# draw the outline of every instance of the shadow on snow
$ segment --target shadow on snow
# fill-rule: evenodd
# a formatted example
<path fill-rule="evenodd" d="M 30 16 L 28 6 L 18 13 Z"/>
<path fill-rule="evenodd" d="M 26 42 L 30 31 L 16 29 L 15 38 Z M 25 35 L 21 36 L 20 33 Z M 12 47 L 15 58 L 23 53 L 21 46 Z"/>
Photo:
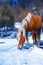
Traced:
<path fill-rule="evenodd" d="M 30 49 L 28 48 L 35 46 L 31 43 L 28 43 L 28 47 L 26 47 L 26 44 L 21 47 L 23 48 L 20 48 L 20 50 L 25 49 Z M 40 48 L 42 48 L 43 50 L 43 41 L 40 41 Z M 35 45 L 38 46 L 38 44 Z"/>

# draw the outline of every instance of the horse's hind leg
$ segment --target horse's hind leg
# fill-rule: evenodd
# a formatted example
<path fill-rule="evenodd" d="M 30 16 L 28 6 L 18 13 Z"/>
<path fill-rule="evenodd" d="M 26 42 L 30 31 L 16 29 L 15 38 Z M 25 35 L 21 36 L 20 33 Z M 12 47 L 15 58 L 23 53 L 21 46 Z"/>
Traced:
<path fill-rule="evenodd" d="M 33 44 L 36 45 L 36 35 L 34 30 L 33 29 L 32 34 Z"/>
<path fill-rule="evenodd" d="M 40 47 L 40 37 L 41 29 L 39 29 L 38 34 L 38 47 Z"/>

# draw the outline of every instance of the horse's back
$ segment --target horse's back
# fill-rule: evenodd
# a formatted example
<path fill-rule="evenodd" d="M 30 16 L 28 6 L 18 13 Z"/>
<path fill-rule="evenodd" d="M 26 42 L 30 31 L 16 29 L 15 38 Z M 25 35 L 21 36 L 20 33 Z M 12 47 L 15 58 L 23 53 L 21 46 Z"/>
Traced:
<path fill-rule="evenodd" d="M 33 21 L 34 25 L 33 23 L 34 28 L 36 28 L 37 29 L 42 27 L 42 18 L 40 16 L 36 15 L 34 15 L 33 17 Z"/>

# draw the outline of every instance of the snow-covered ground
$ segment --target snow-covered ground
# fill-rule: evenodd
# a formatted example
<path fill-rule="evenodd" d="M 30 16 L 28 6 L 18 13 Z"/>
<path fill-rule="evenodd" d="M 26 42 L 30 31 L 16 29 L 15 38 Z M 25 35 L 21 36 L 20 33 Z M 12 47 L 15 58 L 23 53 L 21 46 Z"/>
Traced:
<path fill-rule="evenodd" d="M 0 39 L 0 65 L 43 65 L 43 49 L 39 48 L 36 46 L 33 47 L 33 45 L 28 49 L 25 48 L 25 46 L 21 48 L 23 49 L 20 49 L 22 50 L 18 49 L 17 44 L 18 46 L 18 41 L 15 37 L 15 39 Z M 32 43 L 32 39 L 30 35 L 29 39 L 31 40 L 28 42 Z M 43 41 L 43 33 L 41 36 L 41 41 Z"/>
<path fill-rule="evenodd" d="M 5 45 L 5 47 L 3 46 L 3 48 L 0 48 L 0 65 L 43 65 L 43 50 L 35 46 L 34 47 L 32 46 L 32 47 L 30 47 L 29 49 L 22 48 L 21 50 L 17 48 L 17 40 L 16 39 L 15 40 L 14 39 L 13 40 L 12 39 L 11 40 L 9 39 L 9 42 L 7 38 L 6 43 L 7 45 Z M 0 40 L 1 42 L 2 40 Z M 4 42 L 5 40 L 3 40 Z M 4 43 L 2 45 L 4 45 Z M 9 44 L 10 44 L 10 47 Z M 1 46 L 1 44 L 0 45 Z M 8 43 L 8 44 L 7 43 Z M 11 43 L 11 44 L 10 43 Z M 8 47 L 8 48 L 7 48 Z M 6 48 L 6 49 L 5 49 Z"/>
<path fill-rule="evenodd" d="M 18 41 L 16 37 L 14 38 L 14 37 L 16 34 L 16 32 L 9 32 L 10 34 L 10 36 L 7 32 L 8 36 L 0 38 L 0 65 L 43 65 L 43 49 L 41 48 L 39 48 L 36 46 L 33 47 L 33 43 L 32 45 L 33 41 L 31 35 L 29 37 L 29 49 L 26 49 L 26 46 L 23 46 L 22 49 L 18 49 Z M 43 33 L 41 33 L 41 37 L 40 41 L 42 41 L 39 43 L 43 45 Z M 12 37 L 13 39 L 11 39 Z M 17 25 L 17 27 L 18 27 L 18 26 Z M 6 34 L 5 33 L 5 35 L 6 35 Z M 3 36 L 3 35 L 2 34 L 2 36 Z"/>

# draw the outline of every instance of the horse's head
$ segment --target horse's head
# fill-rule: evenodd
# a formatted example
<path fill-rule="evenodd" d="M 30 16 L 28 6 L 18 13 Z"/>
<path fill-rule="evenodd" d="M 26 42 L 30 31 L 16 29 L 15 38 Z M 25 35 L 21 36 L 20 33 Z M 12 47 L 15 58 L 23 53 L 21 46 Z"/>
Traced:
<path fill-rule="evenodd" d="M 21 48 L 23 45 L 25 41 L 25 37 L 26 33 L 25 35 L 25 29 L 21 27 L 18 31 L 18 48 Z"/>

